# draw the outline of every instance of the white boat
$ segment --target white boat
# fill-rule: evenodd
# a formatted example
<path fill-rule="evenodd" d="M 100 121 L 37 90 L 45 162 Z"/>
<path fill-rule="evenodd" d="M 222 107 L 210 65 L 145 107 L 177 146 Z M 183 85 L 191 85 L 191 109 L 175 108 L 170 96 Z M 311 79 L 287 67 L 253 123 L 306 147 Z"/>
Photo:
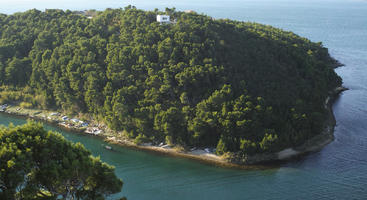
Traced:
<path fill-rule="evenodd" d="M 0 106 L 0 111 L 3 112 L 5 111 L 8 106 L 9 105 L 5 104 Z"/>
<path fill-rule="evenodd" d="M 100 130 L 98 130 L 93 133 L 94 135 L 98 135 L 103 131 Z"/>
<path fill-rule="evenodd" d="M 79 121 L 79 119 L 74 118 L 70 120 L 73 122 L 76 123 L 80 122 Z"/>
<path fill-rule="evenodd" d="M 92 128 L 90 128 L 90 127 L 86 129 L 85 132 L 86 133 L 96 135 L 100 135 L 98 134 L 102 133 L 102 130 L 99 129 L 94 127 Z"/>
<path fill-rule="evenodd" d="M 112 147 L 107 145 L 104 147 L 108 150 L 112 150 Z"/>
<path fill-rule="evenodd" d="M 55 113 L 51 113 L 50 116 L 58 116 L 60 114 L 56 112 Z"/>
<path fill-rule="evenodd" d="M 160 147 L 163 148 L 167 149 L 171 148 L 171 146 L 167 144 Z"/>

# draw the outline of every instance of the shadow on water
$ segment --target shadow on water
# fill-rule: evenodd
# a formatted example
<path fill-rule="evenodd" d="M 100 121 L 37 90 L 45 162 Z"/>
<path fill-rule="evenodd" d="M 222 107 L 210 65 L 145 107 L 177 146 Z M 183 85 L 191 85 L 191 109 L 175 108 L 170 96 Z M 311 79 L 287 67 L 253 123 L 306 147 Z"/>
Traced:
<path fill-rule="evenodd" d="M 182 160 L 192 162 L 200 163 L 207 166 L 214 167 L 230 169 L 247 170 L 264 170 L 278 168 L 280 167 L 280 165 L 286 162 L 278 161 L 265 162 L 260 164 L 243 166 L 233 165 L 224 165 L 219 163 L 215 163 L 199 159 L 182 157 L 168 154 L 163 152 L 147 150 L 143 149 L 139 149 L 132 147 L 127 147 L 122 145 L 114 144 L 109 143 L 104 141 L 102 137 L 90 135 L 74 131 L 65 131 L 55 123 L 46 122 L 42 120 L 30 119 L 24 116 L 15 115 L 4 113 L 0 113 L 0 117 L 2 115 L 8 119 L 9 123 L 14 123 L 14 125 L 24 124 L 29 120 L 37 121 L 42 123 L 46 130 L 50 130 L 55 131 L 62 134 L 66 138 L 74 142 L 79 142 L 83 144 L 90 140 L 94 140 L 99 141 L 93 143 L 100 143 L 99 147 L 100 146 L 103 150 L 112 154 L 124 154 L 128 151 L 133 152 L 131 151 L 144 153 L 149 155 L 160 156 L 169 157 L 167 158 L 173 157 L 177 160 Z M 0 123 L 1 124 L 6 125 L 6 121 Z M 106 146 L 112 147 L 112 149 L 107 149 Z M 88 147 L 88 142 L 85 147 Z"/>

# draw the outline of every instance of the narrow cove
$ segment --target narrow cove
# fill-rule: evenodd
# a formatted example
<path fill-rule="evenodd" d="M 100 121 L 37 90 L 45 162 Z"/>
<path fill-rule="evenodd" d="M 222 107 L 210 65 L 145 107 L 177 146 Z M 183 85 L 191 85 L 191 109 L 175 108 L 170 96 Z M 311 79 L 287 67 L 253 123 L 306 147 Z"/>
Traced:
<path fill-rule="evenodd" d="M 149 199 L 154 194 L 155 198 L 170 199 L 174 193 L 184 190 L 188 192 L 194 188 L 187 189 L 196 185 L 198 190 L 202 187 L 206 187 L 225 184 L 234 180 L 239 181 L 240 176 L 257 176 L 263 174 L 276 173 L 278 169 L 276 165 L 268 166 L 260 166 L 252 167 L 248 170 L 238 169 L 229 169 L 201 163 L 184 158 L 168 156 L 163 156 L 158 153 L 142 151 L 111 144 L 104 142 L 101 138 L 84 134 L 68 132 L 52 125 L 44 123 L 45 129 L 55 131 L 60 133 L 67 139 L 74 142 L 80 142 L 96 156 L 100 156 L 102 160 L 116 167 L 116 175 L 124 180 L 124 186 L 121 194 L 114 195 L 117 197 L 123 195 L 131 199 Z M 23 117 L 19 117 L 6 114 L 0 112 L 0 125 L 8 126 L 9 124 L 20 125 L 28 121 Z M 106 144 L 112 146 L 114 150 L 109 150 L 105 149 Z M 146 192 L 141 193 L 142 189 Z M 200 195 L 208 195 L 211 193 L 205 194 Z M 185 199 L 189 196 L 181 198 Z M 168 198 L 161 198 L 165 196 Z"/>

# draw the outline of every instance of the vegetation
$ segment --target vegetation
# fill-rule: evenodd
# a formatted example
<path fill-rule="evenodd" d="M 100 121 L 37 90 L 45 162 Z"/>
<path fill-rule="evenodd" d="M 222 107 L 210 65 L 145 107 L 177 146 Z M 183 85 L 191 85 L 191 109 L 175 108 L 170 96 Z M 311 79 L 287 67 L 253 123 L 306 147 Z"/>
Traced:
<path fill-rule="evenodd" d="M 2 127 L 0 131 L 0 199 L 95 199 L 104 199 L 105 196 L 116 193 L 121 191 L 122 185 L 122 181 L 115 176 L 114 172 L 114 168 L 94 157 L 80 143 L 74 144 L 68 141 L 58 133 L 48 132 L 43 129 L 42 125 L 31 122 L 25 125 L 16 127 L 12 126 L 8 128 Z"/>
<path fill-rule="evenodd" d="M 322 130 L 326 114 L 324 103 L 329 91 L 341 84 L 341 78 L 333 71 L 336 61 L 329 56 L 328 50 L 319 43 L 315 43 L 289 32 L 256 23 L 234 21 L 225 19 L 215 20 L 210 17 L 193 13 L 178 12 L 173 9 L 166 9 L 165 14 L 169 14 L 176 23 L 161 26 L 156 20 L 156 15 L 164 13 L 159 11 L 143 11 L 130 6 L 123 9 L 109 9 L 98 13 L 91 19 L 70 11 L 54 10 L 39 11 L 35 10 L 9 15 L 0 15 L 0 84 L 2 85 L 1 102 L 14 99 L 19 102 L 28 102 L 40 108 L 55 108 L 66 111 L 90 113 L 104 121 L 114 130 L 123 130 L 126 135 L 138 142 L 150 141 L 157 144 L 162 142 L 184 146 L 216 147 L 218 154 L 234 152 L 243 157 L 256 153 L 273 152 L 284 148 L 298 145 L 317 134 Z"/>

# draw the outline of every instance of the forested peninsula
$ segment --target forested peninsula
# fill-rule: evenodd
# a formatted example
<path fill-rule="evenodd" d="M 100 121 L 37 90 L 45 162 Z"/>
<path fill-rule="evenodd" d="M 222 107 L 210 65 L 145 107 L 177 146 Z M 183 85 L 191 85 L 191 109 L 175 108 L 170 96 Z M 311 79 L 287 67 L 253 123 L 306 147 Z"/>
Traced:
<path fill-rule="evenodd" d="M 104 11 L 91 11 L 91 16 L 67 10 L 47 10 L 43 12 L 36 10 L 0 16 L 0 104 L 20 104 L 24 106 L 48 110 L 56 110 L 70 114 L 87 113 L 104 123 L 111 129 L 124 135 L 137 143 L 168 144 L 190 149 L 194 147 L 215 148 L 218 155 L 226 155 L 245 161 L 250 155 L 270 153 L 302 145 L 308 140 L 321 133 L 325 126 L 329 112 L 325 104 L 331 92 L 342 84 L 342 80 L 333 70 L 339 63 L 330 56 L 327 49 L 320 43 L 316 43 L 290 32 L 257 23 L 218 19 L 193 12 L 180 12 L 173 9 L 145 11 L 129 6 L 123 9 L 108 9 Z M 157 15 L 170 15 L 170 23 L 164 24 L 157 22 Z"/>

